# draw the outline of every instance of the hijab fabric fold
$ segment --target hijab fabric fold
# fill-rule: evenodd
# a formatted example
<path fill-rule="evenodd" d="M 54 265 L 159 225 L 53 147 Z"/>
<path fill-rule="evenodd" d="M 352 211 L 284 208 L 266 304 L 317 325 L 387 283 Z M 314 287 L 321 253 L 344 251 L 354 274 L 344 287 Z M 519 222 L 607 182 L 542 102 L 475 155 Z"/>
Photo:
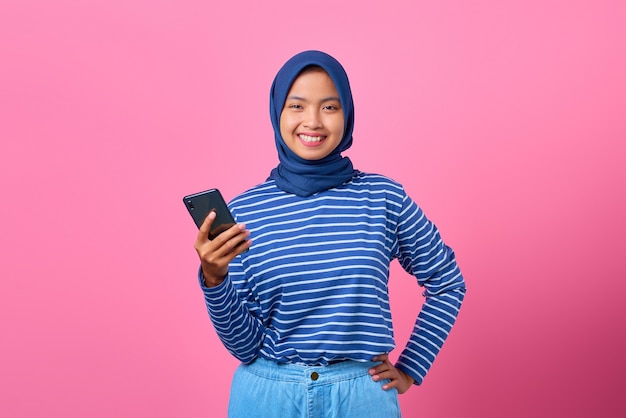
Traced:
<path fill-rule="evenodd" d="M 354 109 L 351 91 L 347 75 L 343 67 L 335 58 L 321 51 L 304 51 L 294 56 L 286 62 L 277 74 L 272 84 L 270 95 L 270 115 L 275 137 L 275 141 L 278 152 L 279 162 L 278 166 L 273 169 L 268 179 L 273 179 L 278 187 L 283 191 L 305 197 L 327 189 L 339 186 L 349 180 L 356 173 L 349 158 L 341 156 L 342 152 L 348 149 L 352 144 L 352 135 L 354 124 Z M 320 67 L 326 71 L 333 81 L 338 92 L 344 115 L 344 131 L 342 139 L 338 146 L 327 156 L 319 160 L 306 160 L 295 154 L 285 143 L 280 132 L 280 118 L 287 95 L 294 81 L 306 67 L 313 65 Z"/>

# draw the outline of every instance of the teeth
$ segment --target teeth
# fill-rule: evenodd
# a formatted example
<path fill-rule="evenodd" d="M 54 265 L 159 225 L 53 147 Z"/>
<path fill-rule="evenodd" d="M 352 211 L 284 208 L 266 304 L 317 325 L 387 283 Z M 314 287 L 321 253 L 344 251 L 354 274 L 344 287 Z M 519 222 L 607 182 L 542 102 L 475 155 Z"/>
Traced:
<path fill-rule="evenodd" d="M 316 137 L 301 134 L 299 135 L 300 139 L 301 139 L 306 142 L 319 142 L 324 138 L 321 136 L 314 136 Z"/>

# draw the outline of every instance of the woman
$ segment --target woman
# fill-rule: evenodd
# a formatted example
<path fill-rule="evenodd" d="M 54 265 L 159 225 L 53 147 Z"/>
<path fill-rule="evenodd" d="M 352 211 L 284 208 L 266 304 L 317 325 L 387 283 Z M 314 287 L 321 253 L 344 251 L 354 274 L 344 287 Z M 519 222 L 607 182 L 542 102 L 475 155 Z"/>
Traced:
<path fill-rule="evenodd" d="M 206 237 L 216 214 L 210 214 L 200 228 L 195 244 L 201 263 L 199 278 L 212 322 L 225 347 L 242 362 L 233 379 L 229 409 L 230 417 L 305 417 L 315 416 L 352 417 L 400 417 L 397 395 L 421 383 L 455 321 L 465 293 L 465 284 L 452 250 L 443 243 L 437 230 L 399 184 L 385 176 L 360 172 L 341 153 L 351 146 L 354 117 L 352 96 L 347 76 L 339 61 L 320 51 L 305 51 L 289 59 L 277 74 L 270 92 L 270 112 L 280 162 L 267 180 L 233 199 L 229 204 L 238 224 L 211 241 Z M 413 334 L 394 366 L 387 355 L 395 347 L 388 294 L 389 265 L 395 257 L 425 290 L 426 301 L 417 317 Z"/>

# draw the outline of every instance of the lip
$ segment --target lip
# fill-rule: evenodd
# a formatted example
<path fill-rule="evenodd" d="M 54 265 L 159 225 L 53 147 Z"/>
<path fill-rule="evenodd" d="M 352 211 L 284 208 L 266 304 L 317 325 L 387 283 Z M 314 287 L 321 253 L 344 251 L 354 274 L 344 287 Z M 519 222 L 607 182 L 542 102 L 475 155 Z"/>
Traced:
<path fill-rule="evenodd" d="M 327 138 L 327 135 L 323 135 L 319 133 L 300 132 L 296 136 L 301 144 L 306 147 L 317 147 L 323 144 Z M 310 137 L 319 138 L 321 139 L 318 141 L 306 141 L 301 138 L 301 135 Z"/>

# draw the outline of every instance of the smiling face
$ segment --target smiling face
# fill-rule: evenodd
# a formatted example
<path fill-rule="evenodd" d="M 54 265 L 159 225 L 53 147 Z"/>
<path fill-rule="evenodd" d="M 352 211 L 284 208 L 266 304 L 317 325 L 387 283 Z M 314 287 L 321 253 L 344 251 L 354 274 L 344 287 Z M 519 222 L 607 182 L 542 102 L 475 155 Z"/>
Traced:
<path fill-rule="evenodd" d="M 296 78 L 289 91 L 280 118 L 280 130 L 282 138 L 291 151 L 300 157 L 307 160 L 318 160 L 327 156 L 340 144 L 344 130 L 344 116 L 338 92 L 330 76 L 321 68 L 315 67 L 306 70 Z"/>

